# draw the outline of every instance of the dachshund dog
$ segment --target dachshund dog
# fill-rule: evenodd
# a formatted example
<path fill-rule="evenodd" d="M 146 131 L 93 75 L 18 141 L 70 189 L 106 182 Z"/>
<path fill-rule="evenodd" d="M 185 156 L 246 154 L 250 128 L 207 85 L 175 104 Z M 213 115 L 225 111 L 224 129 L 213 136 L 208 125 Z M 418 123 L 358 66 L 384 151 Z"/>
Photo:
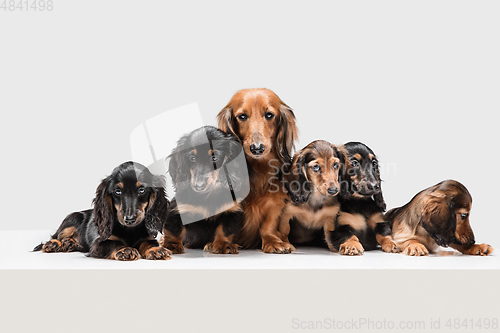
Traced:
<path fill-rule="evenodd" d="M 493 253 L 493 248 L 487 244 L 475 244 L 475 238 L 469 222 L 469 218 L 472 202 L 472 197 L 465 186 L 455 180 L 446 180 L 420 192 L 408 203 L 401 207 L 393 209 L 386 213 L 385 220 L 391 224 L 393 239 L 404 254 L 414 256 L 424 256 L 437 250 L 438 246 L 451 247 L 465 254 L 472 255 L 487 255 Z"/>
<path fill-rule="evenodd" d="M 384 222 L 383 215 L 386 207 L 381 188 L 381 181 L 377 158 L 374 152 L 363 143 L 355 142 L 350 142 L 344 145 L 348 153 L 350 166 L 347 179 L 342 181 L 339 196 L 340 210 L 335 222 L 335 229 L 330 235 L 328 244 L 331 251 L 338 251 L 343 255 L 361 255 L 366 250 L 374 250 L 380 244 L 384 252 L 398 252 L 398 248 L 392 239 L 389 223 Z"/>
<path fill-rule="evenodd" d="M 334 223 L 340 208 L 340 204 L 336 197 L 339 192 L 341 175 L 345 176 L 348 162 L 347 152 L 344 148 L 333 145 L 326 141 L 318 140 L 311 143 L 294 155 L 291 169 L 288 174 L 289 192 L 292 201 L 288 203 L 280 219 L 279 230 L 282 234 L 284 241 L 296 244 L 313 243 L 319 240 L 322 244 L 331 240 L 330 234 L 334 229 Z M 333 244 L 328 243 L 328 247 L 332 248 Z"/>
<path fill-rule="evenodd" d="M 220 129 L 237 137 L 242 143 L 248 165 L 250 180 L 250 193 L 241 204 L 244 211 L 244 223 L 241 231 L 235 238 L 236 242 L 244 248 L 261 248 L 266 253 L 289 253 L 293 248 L 290 243 L 282 240 L 278 230 L 279 219 L 285 206 L 288 196 L 282 181 L 284 169 L 291 164 L 291 153 L 298 134 L 293 111 L 275 93 L 268 89 L 245 89 L 237 92 L 223 109 L 218 114 L 218 125 Z"/>
<path fill-rule="evenodd" d="M 172 208 L 163 229 L 163 234 L 160 244 L 178 254 L 184 252 L 183 244 L 189 248 L 201 248 L 208 252 L 224 254 L 237 254 L 239 246 L 233 242 L 233 235 L 240 230 L 243 222 L 243 212 L 239 204 L 249 190 L 247 167 L 242 148 L 236 137 L 211 126 L 205 126 L 181 137 L 169 157 L 169 170 L 176 193 L 172 203 Z"/>
<path fill-rule="evenodd" d="M 102 180 L 96 191 L 96 195 L 93 201 L 94 208 L 68 215 L 48 242 L 38 245 L 34 250 L 48 253 L 59 252 L 88 252 L 90 257 L 129 261 L 141 258 L 152 260 L 163 260 L 170 259 L 170 251 L 160 246 L 155 238 L 167 216 L 169 204 L 165 191 L 164 177 L 151 174 L 149 170 L 141 164 L 133 162 L 125 162 L 114 169 L 111 175 Z"/>

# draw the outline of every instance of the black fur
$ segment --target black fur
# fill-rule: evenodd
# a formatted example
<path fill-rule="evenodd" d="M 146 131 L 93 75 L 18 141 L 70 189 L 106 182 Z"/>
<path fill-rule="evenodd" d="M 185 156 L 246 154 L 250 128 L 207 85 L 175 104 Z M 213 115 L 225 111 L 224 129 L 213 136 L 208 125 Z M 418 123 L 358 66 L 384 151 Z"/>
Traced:
<path fill-rule="evenodd" d="M 230 237 L 239 231 L 243 222 L 243 214 L 235 200 L 242 201 L 240 195 L 248 192 L 248 174 L 246 162 L 243 156 L 237 157 L 244 153 L 241 146 L 236 137 L 211 126 L 204 126 L 180 138 L 176 147 L 169 156 L 169 170 L 175 190 L 175 196 L 172 202 L 172 209 L 164 227 L 164 233 L 170 235 L 175 238 L 174 243 L 182 243 L 189 248 L 204 248 L 206 244 L 214 241 L 215 231 L 220 224 L 223 228 L 224 236 Z M 161 244 L 177 253 L 182 253 L 183 249 L 171 247 L 172 239 L 165 239 Z M 224 211 L 222 207 L 232 207 L 231 209 Z M 180 240 L 184 231 L 184 239 Z M 230 161 L 232 164 L 228 171 Z M 182 215 L 179 211 L 181 205 Z"/>
<path fill-rule="evenodd" d="M 109 258 L 113 252 L 129 246 L 138 250 L 142 242 L 147 242 L 154 246 L 158 247 L 158 243 L 154 239 L 164 223 L 168 213 L 169 202 L 166 197 L 164 177 L 151 174 L 149 170 L 141 164 L 133 162 L 125 162 L 114 169 L 111 175 L 102 180 L 96 191 L 96 195 L 93 201 L 94 209 L 73 213 L 67 216 L 49 242 L 35 247 L 34 251 L 43 250 L 47 252 L 69 252 L 74 251 L 89 252 L 89 256 L 97 258 Z M 58 242 L 53 240 L 63 241 L 63 246 L 59 246 Z M 64 242 L 69 243 L 69 248 L 64 246 Z"/>

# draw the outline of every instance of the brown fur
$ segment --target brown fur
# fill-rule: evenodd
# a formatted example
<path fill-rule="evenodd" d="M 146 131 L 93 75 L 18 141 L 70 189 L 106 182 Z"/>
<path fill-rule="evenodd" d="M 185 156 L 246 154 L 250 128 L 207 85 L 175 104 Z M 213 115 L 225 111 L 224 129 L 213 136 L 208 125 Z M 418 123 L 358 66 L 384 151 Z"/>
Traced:
<path fill-rule="evenodd" d="M 472 198 L 466 188 L 458 182 L 451 180 L 447 180 L 424 190 L 419 193 L 405 206 L 391 210 L 385 216 L 385 220 L 392 224 L 392 235 L 394 240 L 403 253 L 409 255 L 420 256 L 435 252 L 439 246 L 450 246 L 465 254 L 476 255 L 486 255 L 492 253 L 493 249 L 487 244 L 476 244 L 473 232 L 470 226 L 469 218 L 472 202 Z M 461 214 L 467 214 L 464 219 Z"/>
<path fill-rule="evenodd" d="M 287 201 L 287 195 L 280 180 L 281 176 L 280 170 L 291 160 L 290 155 L 298 134 L 293 111 L 275 93 L 268 89 L 245 89 L 236 93 L 218 115 L 218 128 L 239 138 L 243 146 L 249 169 L 250 177 L 250 192 L 242 204 L 245 214 L 245 220 L 242 230 L 235 238 L 235 243 L 239 244 L 246 248 L 255 248 L 261 245 L 263 251 L 269 253 L 286 253 L 290 251 L 292 245 L 282 241 L 278 233 L 278 221 Z M 265 148 L 261 155 L 254 155 L 251 150 L 252 144 L 257 145 L 262 144 Z M 266 116 L 270 111 L 273 115 L 272 119 L 267 119 Z M 237 118 L 244 114 L 248 118 L 244 120 Z"/>
<path fill-rule="evenodd" d="M 296 186 L 303 187 L 307 185 L 300 181 L 301 177 L 310 183 L 309 187 L 310 193 L 307 198 L 307 202 L 288 202 L 280 221 L 279 229 L 284 240 L 288 241 L 290 230 L 290 220 L 294 219 L 302 226 L 294 230 L 292 243 L 306 243 L 312 241 L 314 237 L 314 230 L 323 230 L 328 247 L 333 250 L 329 235 L 334 229 L 334 221 L 339 211 L 340 205 L 336 197 L 340 188 L 339 179 L 339 172 L 345 172 L 347 157 L 347 153 L 343 147 L 338 147 L 322 140 L 317 140 L 309 144 L 294 156 L 288 179 L 294 188 Z M 328 193 L 328 189 L 336 189 L 335 193 Z M 312 167 L 320 167 L 316 172 Z"/>

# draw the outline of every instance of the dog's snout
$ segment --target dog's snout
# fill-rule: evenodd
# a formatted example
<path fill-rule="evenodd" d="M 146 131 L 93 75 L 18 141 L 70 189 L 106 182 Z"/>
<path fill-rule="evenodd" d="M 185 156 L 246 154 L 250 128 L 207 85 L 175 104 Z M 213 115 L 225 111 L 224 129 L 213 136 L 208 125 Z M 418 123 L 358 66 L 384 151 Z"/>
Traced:
<path fill-rule="evenodd" d="M 338 193 L 338 188 L 336 187 L 331 187 L 327 189 L 328 194 L 333 196 L 334 195 Z"/>
<path fill-rule="evenodd" d="M 263 153 L 265 149 L 265 144 L 264 146 L 261 142 L 260 144 L 253 144 L 250 146 L 250 150 L 253 155 L 259 155 L 263 154 Z"/>
<path fill-rule="evenodd" d="M 371 191 L 378 191 L 380 189 L 380 185 L 377 183 L 367 183 L 367 189 Z"/>
<path fill-rule="evenodd" d="M 124 222 L 127 224 L 131 224 L 135 223 L 136 219 L 137 218 L 135 214 L 128 215 L 124 217 Z"/>

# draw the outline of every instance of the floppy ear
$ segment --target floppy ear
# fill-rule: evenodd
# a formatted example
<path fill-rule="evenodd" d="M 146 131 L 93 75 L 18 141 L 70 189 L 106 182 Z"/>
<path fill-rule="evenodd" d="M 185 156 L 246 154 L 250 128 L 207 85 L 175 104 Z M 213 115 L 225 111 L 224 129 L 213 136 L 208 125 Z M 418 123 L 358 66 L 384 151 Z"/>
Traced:
<path fill-rule="evenodd" d="M 153 180 L 152 189 L 153 191 L 150 195 L 148 206 L 146 213 L 146 219 L 145 224 L 147 229 L 150 236 L 156 237 L 157 233 L 162 231 L 162 229 L 169 211 L 170 203 L 166 196 L 165 185 L 165 180 L 163 176 L 154 176 Z"/>
<path fill-rule="evenodd" d="M 421 220 L 422 226 L 436 242 L 439 246 L 447 247 L 450 243 L 454 243 L 455 239 L 456 223 L 455 201 L 444 193 L 440 191 L 436 191 L 426 196 L 423 200 L 425 200 Z"/>
<path fill-rule="evenodd" d="M 103 179 L 96 190 L 96 195 L 93 201 L 94 208 L 93 213 L 94 220 L 97 227 L 99 236 L 100 236 L 99 241 L 103 241 L 108 239 L 111 236 L 113 223 L 115 214 L 112 199 L 108 191 L 108 186 L 111 180 L 111 176 Z"/>
<path fill-rule="evenodd" d="M 386 205 L 385 201 L 383 197 L 382 191 L 381 191 L 374 195 L 373 194 L 373 198 L 378 207 L 382 209 L 383 212 L 387 211 L 386 210 Z"/>
<path fill-rule="evenodd" d="M 294 147 L 294 144 L 298 137 L 298 129 L 295 120 L 295 116 L 291 108 L 281 101 L 280 104 L 280 115 L 278 125 L 278 130 L 276 140 L 277 146 L 277 150 L 282 163 L 290 163 L 292 158 L 291 159 L 291 154 Z"/>
<path fill-rule="evenodd" d="M 340 187 L 339 196 L 343 199 L 347 200 L 351 197 L 354 192 L 350 174 L 351 167 L 351 163 L 349 159 L 349 155 L 347 151 L 344 146 L 338 147 L 339 153 L 339 157 L 342 163 L 342 168 L 339 172 L 339 179 Z"/>
<path fill-rule="evenodd" d="M 170 174 L 174 188 L 177 189 L 182 181 L 186 181 L 186 180 L 190 179 L 189 167 L 186 163 L 186 161 L 183 155 L 182 150 L 181 152 L 178 145 L 167 158 L 169 158 L 169 166 L 168 173 Z"/>
<path fill-rule="evenodd" d="M 311 184 L 308 178 L 305 163 L 305 153 L 301 150 L 294 158 L 289 174 L 285 183 L 288 194 L 294 203 L 305 203 L 307 202 L 311 192 L 310 188 Z"/>
<path fill-rule="evenodd" d="M 228 134 L 235 136 L 239 141 L 239 137 L 236 133 L 235 127 L 235 120 L 232 113 L 233 112 L 233 108 L 230 103 L 225 107 L 225 108 L 221 110 L 217 116 L 218 124 L 218 128 L 224 132 Z"/>

